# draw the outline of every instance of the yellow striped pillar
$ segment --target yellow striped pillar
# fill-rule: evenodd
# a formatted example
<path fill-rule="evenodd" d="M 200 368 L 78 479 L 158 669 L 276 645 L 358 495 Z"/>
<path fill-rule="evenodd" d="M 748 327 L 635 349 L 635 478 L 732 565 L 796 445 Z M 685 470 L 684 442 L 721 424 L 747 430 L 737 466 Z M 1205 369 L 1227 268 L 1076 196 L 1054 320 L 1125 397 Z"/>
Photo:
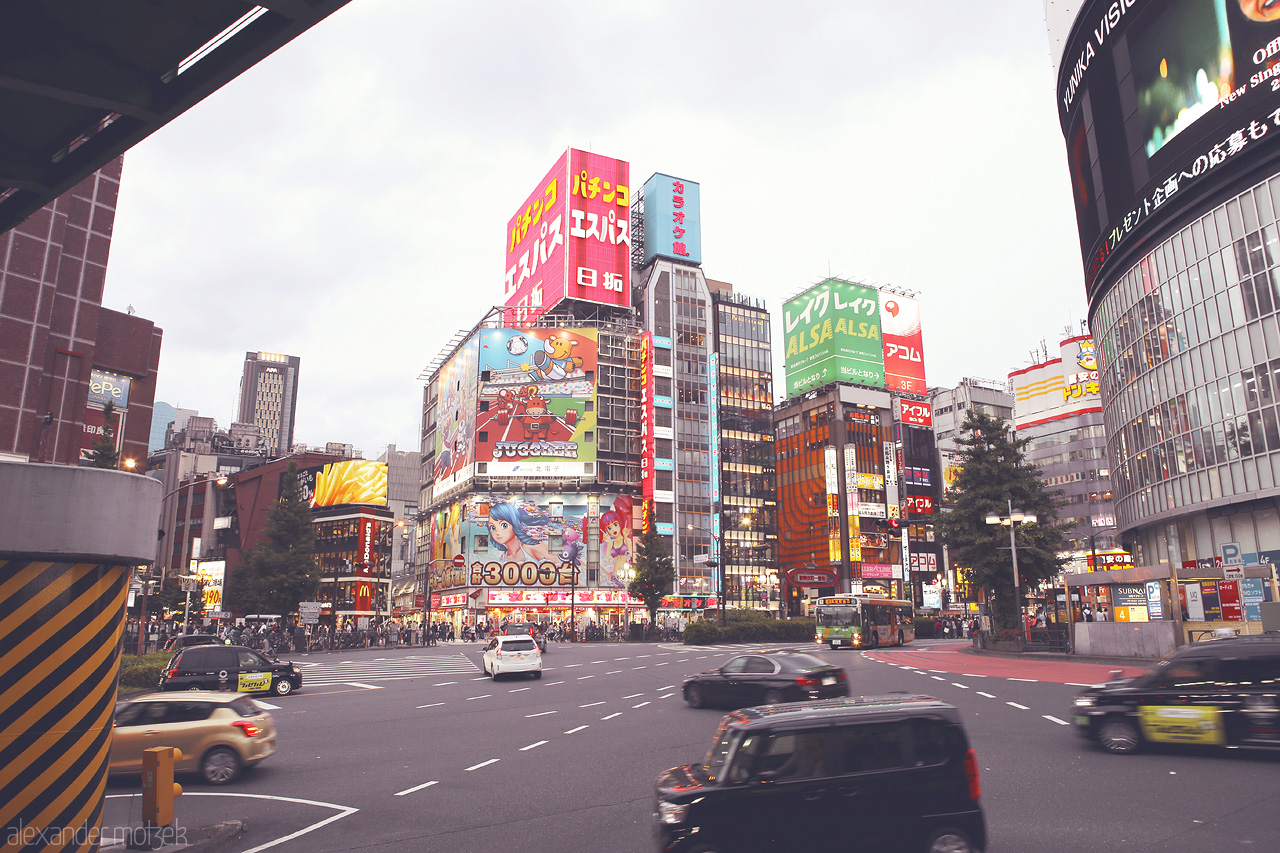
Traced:
<path fill-rule="evenodd" d="M 154 561 L 161 486 L 156 480 L 126 473 L 35 464 L 0 463 L 0 851 L 94 851 L 98 849 L 127 590 L 134 566 Z"/>

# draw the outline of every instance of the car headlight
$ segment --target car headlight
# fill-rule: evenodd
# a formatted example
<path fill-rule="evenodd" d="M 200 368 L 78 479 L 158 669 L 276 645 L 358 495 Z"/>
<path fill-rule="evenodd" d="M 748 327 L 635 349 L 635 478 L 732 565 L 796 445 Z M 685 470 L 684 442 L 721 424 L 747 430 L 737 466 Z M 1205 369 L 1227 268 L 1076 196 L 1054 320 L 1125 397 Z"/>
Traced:
<path fill-rule="evenodd" d="M 664 801 L 658 802 L 659 818 L 662 823 L 670 825 L 674 825 L 682 823 L 686 817 L 689 806 L 685 804 L 672 803 Z"/>
<path fill-rule="evenodd" d="M 1075 696 L 1074 703 L 1075 707 L 1091 707 L 1097 704 L 1096 697 L 1089 695 Z"/>

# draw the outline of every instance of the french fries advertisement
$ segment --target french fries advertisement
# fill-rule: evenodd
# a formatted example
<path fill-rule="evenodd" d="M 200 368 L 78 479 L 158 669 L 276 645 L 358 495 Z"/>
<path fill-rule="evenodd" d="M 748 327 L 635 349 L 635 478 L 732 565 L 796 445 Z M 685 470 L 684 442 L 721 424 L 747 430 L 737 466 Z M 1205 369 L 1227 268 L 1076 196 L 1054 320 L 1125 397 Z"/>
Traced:
<path fill-rule="evenodd" d="M 348 504 L 369 504 L 386 505 L 388 476 L 386 463 L 366 460 L 351 460 L 298 471 L 300 484 L 312 507 L 324 507 Z"/>

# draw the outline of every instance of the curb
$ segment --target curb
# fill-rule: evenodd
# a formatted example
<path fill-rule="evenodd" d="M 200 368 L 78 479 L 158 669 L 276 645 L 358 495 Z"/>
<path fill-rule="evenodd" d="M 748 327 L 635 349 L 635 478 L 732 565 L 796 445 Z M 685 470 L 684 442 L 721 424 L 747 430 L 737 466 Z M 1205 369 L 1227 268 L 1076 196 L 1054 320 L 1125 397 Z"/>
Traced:
<path fill-rule="evenodd" d="M 1087 656 L 1052 652 L 1006 652 L 990 650 L 981 650 L 970 647 L 966 647 L 958 650 L 962 653 L 976 655 L 1021 660 L 1044 660 L 1100 664 L 1109 664 L 1146 667 L 1156 663 L 1158 659 L 1130 657 Z"/>

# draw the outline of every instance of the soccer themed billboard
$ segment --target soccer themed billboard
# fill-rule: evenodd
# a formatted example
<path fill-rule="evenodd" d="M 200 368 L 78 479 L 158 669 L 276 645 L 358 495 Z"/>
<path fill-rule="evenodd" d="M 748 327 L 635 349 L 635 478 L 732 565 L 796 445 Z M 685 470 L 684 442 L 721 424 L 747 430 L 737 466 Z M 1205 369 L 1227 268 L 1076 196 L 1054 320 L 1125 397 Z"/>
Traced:
<path fill-rule="evenodd" d="M 876 289 L 832 277 L 784 303 L 785 364 L 788 397 L 839 380 L 880 388 L 885 388 L 884 350 L 881 335 L 880 293 Z"/>
<path fill-rule="evenodd" d="M 594 475 L 595 443 L 587 439 L 595 433 L 595 387 L 597 336 L 596 329 L 523 329 L 501 328 L 480 331 L 478 354 L 480 375 L 479 403 L 475 424 L 475 460 L 486 474 L 506 476 L 553 477 Z"/>
<path fill-rule="evenodd" d="M 475 446 L 475 420 L 477 415 L 479 335 L 474 335 L 462 345 L 437 373 L 437 398 L 435 444 L 434 485 L 440 491 L 471 479 L 474 470 Z"/>
<path fill-rule="evenodd" d="M 304 498 L 312 508 L 336 506 L 346 504 L 387 505 L 387 463 L 368 460 L 348 460 L 319 466 L 311 466 L 299 469 L 297 473 L 299 485 Z"/>
<path fill-rule="evenodd" d="M 511 309 L 509 321 L 516 324 L 531 322 L 566 298 L 620 306 L 630 306 L 630 183 L 628 162 L 568 148 L 510 219 L 507 228 L 504 304 Z"/>
<path fill-rule="evenodd" d="M 643 216 L 644 232 L 642 265 L 646 265 L 656 256 L 687 263 L 701 264 L 700 184 L 656 172 L 643 186 L 644 205 Z"/>
<path fill-rule="evenodd" d="M 1081 4 L 1068 33 L 1050 32 L 1051 40 L 1064 46 L 1058 64 L 1057 99 L 1060 124 L 1065 138 L 1087 288 L 1121 256 L 1140 250 L 1173 211 L 1194 203 L 1254 165 L 1259 167 L 1280 157 L 1280 8 L 1260 0 L 1090 0 Z"/>
<path fill-rule="evenodd" d="M 1016 429 L 1023 429 L 1037 424 L 1087 412 L 1100 412 L 1102 408 L 1098 373 L 1094 342 L 1089 335 L 1068 338 L 1060 343 L 1060 357 L 1009 374 L 1015 397 L 1013 422 Z"/>

